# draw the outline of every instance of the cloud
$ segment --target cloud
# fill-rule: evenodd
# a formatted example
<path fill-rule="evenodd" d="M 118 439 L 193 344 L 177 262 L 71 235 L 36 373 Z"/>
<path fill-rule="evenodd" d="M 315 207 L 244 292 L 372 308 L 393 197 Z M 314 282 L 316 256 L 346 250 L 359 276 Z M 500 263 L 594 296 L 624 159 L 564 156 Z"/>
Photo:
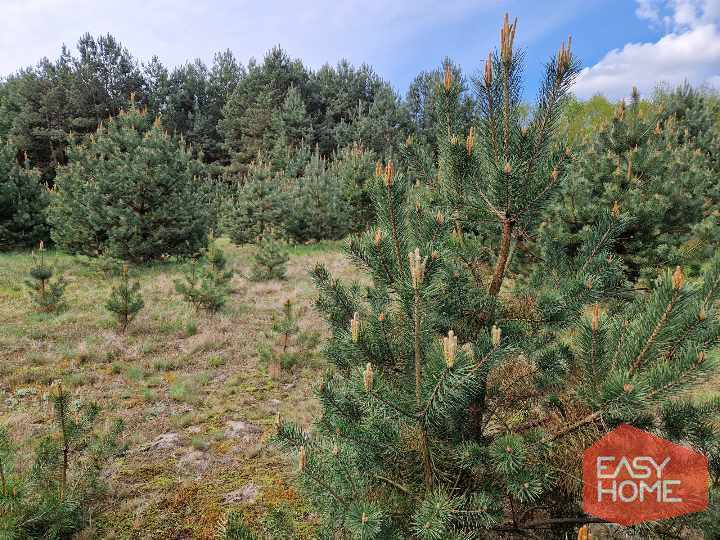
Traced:
<path fill-rule="evenodd" d="M 660 83 L 675 85 L 687 81 L 695 85 L 706 85 L 720 88 L 720 8 L 720 0 L 638 0 L 636 12 L 638 17 L 649 22 L 654 27 L 662 26 L 666 32 L 657 42 L 637 43 L 628 43 L 623 48 L 610 51 L 595 65 L 583 69 L 573 90 L 582 99 L 597 94 L 602 94 L 611 99 L 617 99 L 629 95 L 632 86 L 637 86 L 641 93 L 649 93 Z"/>

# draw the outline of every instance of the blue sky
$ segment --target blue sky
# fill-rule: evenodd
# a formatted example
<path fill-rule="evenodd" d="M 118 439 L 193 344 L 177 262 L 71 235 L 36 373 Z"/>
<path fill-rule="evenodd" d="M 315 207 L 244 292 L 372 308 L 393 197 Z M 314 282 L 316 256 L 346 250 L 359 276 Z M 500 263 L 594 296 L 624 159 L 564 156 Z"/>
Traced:
<path fill-rule="evenodd" d="M 209 61 L 215 51 L 230 48 L 244 64 L 250 56 L 261 58 L 267 49 L 278 44 L 313 68 L 345 58 L 356 64 L 367 62 L 403 93 L 417 72 L 438 66 L 446 54 L 462 65 L 466 71 L 475 72 L 490 48 L 496 45 L 501 17 L 506 11 L 519 18 L 517 43 L 527 49 L 528 97 L 533 97 L 543 63 L 570 33 L 573 37 L 573 49 L 586 67 L 574 91 L 583 98 L 600 92 L 614 99 L 627 95 L 634 84 L 647 94 L 660 81 L 677 84 L 683 80 L 720 87 L 720 0 L 397 0 L 390 2 L 375 0 L 262 0 L 0 0 L 0 74 L 8 74 L 43 57 L 56 57 L 63 42 L 73 47 L 81 33 L 113 33 L 143 62 L 156 53 L 167 65 L 175 65 L 196 57 Z"/>

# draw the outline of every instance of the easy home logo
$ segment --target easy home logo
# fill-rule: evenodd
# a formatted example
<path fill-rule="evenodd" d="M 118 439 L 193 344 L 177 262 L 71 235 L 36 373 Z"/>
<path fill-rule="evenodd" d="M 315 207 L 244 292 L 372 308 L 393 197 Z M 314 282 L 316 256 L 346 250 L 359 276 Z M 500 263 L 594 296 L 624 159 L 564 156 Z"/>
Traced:
<path fill-rule="evenodd" d="M 647 521 L 665 519 L 706 509 L 708 505 L 708 459 L 702 454 L 628 425 L 621 425 L 598 441 L 583 453 L 583 505 L 585 512 L 617 524 L 631 525 Z"/>

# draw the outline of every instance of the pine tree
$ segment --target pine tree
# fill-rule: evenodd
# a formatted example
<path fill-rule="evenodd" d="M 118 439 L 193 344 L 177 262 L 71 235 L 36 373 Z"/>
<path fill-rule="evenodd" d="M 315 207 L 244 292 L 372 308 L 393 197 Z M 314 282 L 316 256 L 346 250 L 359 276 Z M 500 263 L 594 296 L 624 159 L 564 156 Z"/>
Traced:
<path fill-rule="evenodd" d="M 117 321 L 119 333 L 124 333 L 129 325 L 143 308 L 144 304 L 140 291 L 140 282 L 130 283 L 129 272 L 129 268 L 127 264 L 123 265 L 119 284 L 112 288 L 110 297 L 105 305 L 106 309 L 114 315 Z"/>
<path fill-rule="evenodd" d="M 371 103 L 366 106 L 362 103 L 358 103 L 350 123 L 342 123 L 336 127 L 336 137 L 341 146 L 348 146 L 354 143 L 359 144 L 381 155 L 391 156 L 394 150 L 398 149 L 402 142 L 404 133 L 408 132 L 410 125 L 409 115 L 402 105 L 400 97 L 392 87 L 382 86 L 376 92 Z"/>
<path fill-rule="evenodd" d="M 70 252 L 91 255 L 107 255 L 131 261 L 149 261 L 165 256 L 183 256 L 196 254 L 205 247 L 207 240 L 207 213 L 199 193 L 199 182 L 194 178 L 200 164 L 193 160 L 183 142 L 165 133 L 158 121 L 151 124 L 147 112 L 142 111 L 133 103 L 129 109 L 99 128 L 96 134 L 68 148 L 69 164 L 59 170 L 48 216 L 53 227 L 52 238 L 60 247 Z"/>
<path fill-rule="evenodd" d="M 338 183 L 343 188 L 343 197 L 347 203 L 349 210 L 350 231 L 356 233 L 365 230 L 372 221 L 373 217 L 373 207 L 370 192 L 369 185 L 374 173 L 376 158 L 375 153 L 356 144 L 349 147 L 340 149 L 336 154 L 329 166 L 329 173 L 336 178 Z"/>
<path fill-rule="evenodd" d="M 255 251 L 251 273 L 249 278 L 253 281 L 285 280 L 287 271 L 287 263 L 289 259 L 287 252 L 279 242 L 269 235 L 264 237 L 257 243 Z"/>
<path fill-rule="evenodd" d="M 41 240 L 47 240 L 49 232 L 45 218 L 45 209 L 48 203 L 48 195 L 46 187 L 41 183 L 40 174 L 29 167 L 29 161 L 26 154 L 24 165 L 18 165 L 16 158 L 17 151 L 9 145 L 0 143 L 0 250 L 4 250 L 35 245 Z"/>
<path fill-rule="evenodd" d="M 205 256 L 211 272 L 214 276 L 215 281 L 220 285 L 228 285 L 233 277 L 234 273 L 232 269 L 228 269 L 227 259 L 223 250 L 217 245 L 217 241 L 211 235 L 207 251 Z"/>
<path fill-rule="evenodd" d="M 204 310 L 211 313 L 219 312 L 224 307 L 229 293 L 228 286 L 228 281 L 221 278 L 212 270 L 201 264 L 196 260 L 191 260 L 182 280 L 175 280 L 176 291 L 183 296 L 184 300 L 190 304 L 197 310 Z"/>
<path fill-rule="evenodd" d="M 438 180 L 433 186 L 413 183 L 389 162 L 373 181 L 373 199 L 377 208 L 375 227 L 350 241 L 347 252 L 371 283 L 366 287 L 341 283 L 320 266 L 313 272 L 320 294 L 317 305 L 332 331 L 324 350 L 333 367 L 318 389 L 323 413 L 311 433 L 280 420 L 276 440 L 298 460 L 298 481 L 323 517 L 321 538 L 416 538 L 422 540 L 497 537 L 564 537 L 592 519 L 582 513 L 579 484 L 582 449 L 619 423 L 630 423 L 708 453 L 718 475 L 718 431 L 707 423 L 713 406 L 679 404 L 677 395 L 708 377 L 716 364 L 720 325 L 715 304 L 720 294 L 720 257 L 710 263 L 703 282 L 688 284 L 681 269 L 661 275 L 650 291 L 631 291 L 624 284 L 621 262 L 612 250 L 631 221 L 625 213 L 600 208 L 578 251 L 568 256 L 553 242 L 546 243 L 541 261 L 528 270 L 528 280 L 507 279 L 509 261 L 517 239 L 536 232 L 540 215 L 564 178 L 572 154 L 553 141 L 564 100 L 578 70 L 568 41 L 548 63 L 534 114 L 528 120 L 521 104 L 521 56 L 513 48 L 516 26 L 505 17 L 499 50 L 490 54 L 477 85 L 481 115 L 469 133 L 447 121 L 438 129 Z M 437 94 L 438 118 L 452 119 L 461 89 L 447 68 Z M 701 521 L 690 516 L 648 529 L 677 529 Z M 489 222 L 487 240 L 472 233 L 479 219 Z"/>
<path fill-rule="evenodd" d="M 354 225 L 348 217 L 352 212 L 350 199 L 347 195 L 346 187 L 330 168 L 327 162 L 316 150 L 300 178 L 287 180 L 285 189 L 287 205 L 282 217 L 283 232 L 292 240 L 299 243 L 324 239 L 339 239 L 345 237 Z"/>
<path fill-rule="evenodd" d="M 277 228 L 282 221 L 283 214 L 286 210 L 287 201 L 285 195 L 281 190 L 280 182 L 276 179 L 269 165 L 263 162 L 257 162 L 252 164 L 247 174 L 231 191 L 231 196 L 226 198 L 226 202 L 222 208 L 220 220 L 221 230 L 236 244 L 254 243 L 273 228 Z"/>
<path fill-rule="evenodd" d="M 33 259 L 34 265 L 30 272 L 30 276 L 33 280 L 26 280 L 26 285 L 28 288 L 32 299 L 39 311 L 47 313 L 56 313 L 62 310 L 66 306 L 62 299 L 66 288 L 66 283 L 62 275 L 53 281 L 54 270 L 45 262 L 45 251 L 44 242 L 40 240 L 38 251 L 39 255 L 33 252 Z"/>
<path fill-rule="evenodd" d="M 0 427 L 0 523 L 0 538 L 14 540 L 39 538 L 58 539 L 69 538 L 83 529 L 90 521 L 90 505 L 96 503 L 105 490 L 101 474 L 108 462 L 119 450 L 118 438 L 123 428 L 121 421 L 116 421 L 109 430 L 100 433 L 95 427 L 99 418 L 100 408 L 95 404 L 78 403 L 63 388 L 59 381 L 51 386 L 50 397 L 54 413 L 53 419 L 55 432 L 42 438 L 36 449 L 34 461 L 28 471 L 19 467 L 21 463 L 7 431 Z"/>
<path fill-rule="evenodd" d="M 296 147 L 303 143 L 312 141 L 312 126 L 311 119 L 308 117 L 305 104 L 299 90 L 293 86 L 290 86 L 281 107 L 273 114 L 272 123 L 272 128 L 273 136 L 278 140 L 282 140 L 284 146 L 291 146 Z"/>
<path fill-rule="evenodd" d="M 298 334 L 300 329 L 297 323 L 297 318 L 291 301 L 289 298 L 284 302 L 281 314 L 273 317 L 272 334 L 272 343 L 261 345 L 258 350 L 261 359 L 268 367 L 269 376 L 274 379 L 278 378 L 282 369 L 287 369 L 291 367 L 296 363 L 298 355 L 292 349 L 291 339 Z"/>
<path fill-rule="evenodd" d="M 636 89 L 628 106 L 621 102 L 611 122 L 599 130 L 588 143 L 580 147 L 578 160 L 574 161 L 572 173 L 562 189 L 562 197 L 547 213 L 545 229 L 547 235 L 566 243 L 566 249 L 571 252 L 577 249 L 587 229 L 593 225 L 597 205 L 608 207 L 616 204 L 635 220 L 624 234 L 624 240 L 618 250 L 628 268 L 629 277 L 635 279 L 642 275 L 651 278 L 662 267 L 679 264 L 696 263 L 710 252 L 718 238 L 711 229 L 703 232 L 697 228 L 712 211 L 712 191 L 717 182 L 707 157 L 691 140 L 684 140 L 683 131 L 672 116 L 664 120 L 642 103 Z"/>

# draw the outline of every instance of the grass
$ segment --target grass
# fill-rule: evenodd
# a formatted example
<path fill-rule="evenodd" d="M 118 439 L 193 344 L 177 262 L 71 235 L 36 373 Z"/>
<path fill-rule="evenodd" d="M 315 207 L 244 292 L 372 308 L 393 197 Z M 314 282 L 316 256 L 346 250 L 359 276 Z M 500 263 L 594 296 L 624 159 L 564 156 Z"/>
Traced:
<path fill-rule="evenodd" d="M 94 510 L 92 537 L 125 539 L 214 538 L 217 522 L 230 507 L 223 502 L 225 495 L 252 481 L 261 491 L 255 502 L 238 506 L 253 524 L 278 507 L 289 507 L 301 539 L 311 535 L 313 515 L 293 489 L 291 464 L 279 453 L 264 443 L 272 429 L 277 408 L 286 417 L 307 427 L 319 410 L 312 390 L 324 366 L 321 361 L 302 362 L 283 374 L 283 381 L 270 381 L 256 351 L 270 333 L 273 314 L 291 297 L 301 315 L 301 331 L 325 335 L 326 328 L 312 307 L 316 293 L 307 271 L 320 261 L 342 278 L 353 279 L 353 271 L 339 251 L 341 244 L 333 241 L 292 248 L 287 280 L 258 283 L 246 281 L 252 247 L 236 247 L 221 239 L 231 267 L 237 272 L 226 309 L 213 317 L 195 312 L 175 293 L 173 281 L 181 275 L 182 266 L 171 262 L 131 268 L 132 277 L 140 281 L 146 306 L 124 335 L 116 334 L 112 319 L 103 306 L 116 279 L 91 260 L 51 251 L 46 259 L 69 280 L 66 294 L 67 310 L 55 316 L 36 314 L 23 284 L 33 262 L 29 252 L 0 254 L 0 416 L 19 446 L 29 448 L 50 425 L 45 395 L 51 382 L 60 378 L 77 399 L 97 401 L 107 419 L 121 418 L 126 426 L 123 437 L 130 449 L 108 469 L 109 495 Z M 243 448 L 241 441 L 227 435 L 227 422 L 235 420 L 249 421 L 264 429 L 257 448 Z M 177 433 L 179 444 L 166 450 L 148 447 L 160 434 Z M 201 458 L 202 470 L 186 463 L 190 453 Z"/>

